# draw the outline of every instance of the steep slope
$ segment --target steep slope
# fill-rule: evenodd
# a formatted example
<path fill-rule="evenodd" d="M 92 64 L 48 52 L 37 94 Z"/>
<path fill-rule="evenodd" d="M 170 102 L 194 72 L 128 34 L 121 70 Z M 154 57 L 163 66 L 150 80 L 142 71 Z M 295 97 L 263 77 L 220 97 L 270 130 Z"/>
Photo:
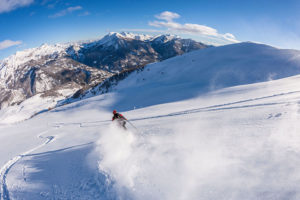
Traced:
<path fill-rule="evenodd" d="M 106 84 L 102 84 L 89 90 L 78 99 L 85 98 L 108 91 L 117 91 L 119 95 L 115 102 L 114 106 L 123 110 L 129 110 L 135 107 L 137 108 L 191 98 L 207 92 L 226 87 L 244 84 L 248 84 L 272 80 L 300 74 L 300 51 L 292 50 L 277 49 L 263 44 L 247 43 L 240 43 L 238 44 L 228 45 L 220 47 L 214 47 L 192 52 L 184 55 L 169 59 L 163 62 L 148 65 L 142 70 L 134 72 L 126 79 L 120 82 L 114 79 Z M 66 101 L 76 101 L 76 98 L 71 98 Z"/>

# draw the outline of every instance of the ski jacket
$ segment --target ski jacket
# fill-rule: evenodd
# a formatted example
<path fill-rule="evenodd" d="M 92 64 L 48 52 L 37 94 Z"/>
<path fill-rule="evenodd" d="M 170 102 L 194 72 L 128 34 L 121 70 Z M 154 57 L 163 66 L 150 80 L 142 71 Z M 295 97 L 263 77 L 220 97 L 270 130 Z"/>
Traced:
<path fill-rule="evenodd" d="M 112 121 L 116 119 L 121 119 L 128 120 L 122 115 L 123 114 L 118 113 L 114 114 L 114 116 L 112 117 Z"/>

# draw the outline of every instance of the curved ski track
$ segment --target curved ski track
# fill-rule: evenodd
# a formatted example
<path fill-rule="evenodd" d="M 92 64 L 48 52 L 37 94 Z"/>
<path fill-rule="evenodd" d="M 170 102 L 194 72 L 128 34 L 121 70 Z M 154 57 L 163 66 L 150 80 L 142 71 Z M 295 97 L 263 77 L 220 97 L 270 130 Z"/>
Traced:
<path fill-rule="evenodd" d="M 21 159 L 25 156 L 38 149 L 46 145 L 55 139 L 55 137 L 54 136 L 50 136 L 44 137 L 42 135 L 46 134 L 49 130 L 43 132 L 39 135 L 37 137 L 44 139 L 46 139 L 47 140 L 43 143 L 23 153 L 19 155 L 14 157 L 8 161 L 5 165 L 1 167 L 0 172 L 0 200 L 10 200 L 9 192 L 7 187 L 6 180 L 8 174 L 11 168 Z"/>

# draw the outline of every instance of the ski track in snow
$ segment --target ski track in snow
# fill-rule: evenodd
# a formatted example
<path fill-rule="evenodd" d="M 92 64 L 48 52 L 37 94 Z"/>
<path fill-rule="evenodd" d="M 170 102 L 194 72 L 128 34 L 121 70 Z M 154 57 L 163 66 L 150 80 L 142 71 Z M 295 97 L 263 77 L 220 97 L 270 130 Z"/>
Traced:
<path fill-rule="evenodd" d="M 43 135 L 50 131 L 48 130 L 41 133 L 36 137 L 40 138 L 45 139 L 47 140 L 43 143 L 19 155 L 14 157 L 8 161 L 5 165 L 1 167 L 0 172 L 0 200 L 10 200 L 9 193 L 7 186 L 6 181 L 7 176 L 10 170 L 18 161 L 32 152 L 48 144 L 54 140 L 55 138 L 54 136 L 50 136 L 44 137 Z"/>
<path fill-rule="evenodd" d="M 204 112 L 216 111 L 234 109 L 247 108 L 251 107 L 268 106 L 284 104 L 292 103 L 296 103 L 299 101 L 288 101 L 268 103 L 255 104 L 251 104 L 239 106 L 231 106 L 232 104 L 233 105 L 250 102 L 261 100 L 268 99 L 281 96 L 294 94 L 296 93 L 300 93 L 300 91 L 295 91 L 291 92 L 276 94 L 268 96 L 238 101 L 224 104 L 221 104 L 204 107 L 193 109 L 177 112 L 171 113 L 164 115 L 153 116 L 142 118 L 131 119 L 130 121 L 136 121 L 149 119 L 153 119 L 165 117 L 170 117 L 174 116 L 191 114 L 195 113 Z M 229 106 L 230 107 L 227 107 L 225 106 Z"/>
<path fill-rule="evenodd" d="M 152 116 L 141 118 L 136 118 L 129 120 L 132 121 L 136 121 L 154 119 L 168 117 L 178 116 L 183 115 L 187 115 L 202 112 L 220 111 L 223 110 L 238 109 L 254 107 L 267 106 L 279 105 L 282 104 L 296 103 L 299 101 L 287 101 L 268 103 L 261 103 L 243 105 L 239 106 L 235 104 L 239 104 L 251 102 L 262 100 L 269 99 L 282 96 L 290 95 L 298 93 L 300 93 L 300 91 L 292 91 L 290 92 L 282 93 L 266 96 L 254 98 L 238 101 L 222 104 L 220 104 L 204 107 L 187 110 L 171 113 L 163 115 Z M 109 120 L 103 120 L 101 121 L 79 122 L 75 122 L 63 123 L 65 122 L 53 123 L 51 126 L 55 128 L 59 128 L 63 126 L 68 126 L 77 125 L 80 127 L 91 127 L 102 126 L 98 123 L 107 123 L 111 121 Z M 236 105 L 237 106 L 232 106 L 232 105 Z"/>

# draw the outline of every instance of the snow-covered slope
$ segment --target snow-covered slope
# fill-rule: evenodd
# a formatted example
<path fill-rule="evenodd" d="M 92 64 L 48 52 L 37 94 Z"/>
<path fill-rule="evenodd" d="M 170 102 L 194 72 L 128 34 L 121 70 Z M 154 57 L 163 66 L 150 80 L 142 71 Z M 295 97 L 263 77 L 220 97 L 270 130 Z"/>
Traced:
<path fill-rule="evenodd" d="M 116 87 L 117 91 L 123 95 L 116 105 L 123 109 L 132 109 L 133 106 L 140 107 L 190 98 L 206 92 L 230 86 L 240 85 L 272 80 L 300 74 L 300 51 L 292 50 L 282 50 L 264 45 L 252 43 L 240 43 L 226 46 L 210 48 L 199 51 L 195 51 L 160 63 L 147 66 L 142 73 L 134 73 L 121 84 Z M 158 96 L 154 101 L 152 96 Z"/>
<path fill-rule="evenodd" d="M 155 199 L 243 199 L 247 200 L 260 199 L 298 199 L 300 194 L 298 186 L 300 181 L 298 165 L 300 164 L 300 151 L 299 122 L 300 76 L 295 76 L 284 79 L 223 89 L 187 100 L 132 110 L 122 113 L 138 128 L 138 132 L 128 124 L 129 130 L 125 132 L 111 125 L 110 107 L 121 94 L 117 93 L 102 95 L 56 109 L 19 124 L 0 127 L 1 148 L 0 155 L 1 199 Z M 154 101 L 160 94 L 150 97 Z"/>
<path fill-rule="evenodd" d="M 135 71 L 127 78 L 119 83 L 118 80 L 113 79 L 110 84 L 101 84 L 97 87 L 91 89 L 77 99 L 69 99 L 66 101 L 74 101 L 100 94 L 106 91 L 117 91 L 120 95 L 114 106 L 123 110 L 127 110 L 158 104 L 182 100 L 191 98 L 207 92 L 226 87 L 259 82 L 273 80 L 290 76 L 300 74 L 300 51 L 294 50 L 277 49 L 267 45 L 252 43 L 240 43 L 218 47 L 214 47 L 196 51 L 172 58 L 162 62 L 148 65 L 142 70 Z"/>
<path fill-rule="evenodd" d="M 150 200 L 154 199 L 179 200 L 187 199 L 254 200 L 280 200 L 285 199 L 298 200 L 300 196 L 299 184 L 300 144 L 299 125 L 300 115 L 300 79 L 298 63 L 299 51 L 279 50 L 267 46 L 254 44 L 237 44 L 237 46 L 229 46 L 205 50 L 203 54 L 196 52 L 149 66 L 137 74 L 133 73 L 114 87 L 112 92 L 86 99 L 45 112 L 29 120 L 17 124 L 0 126 L 0 199 L 137 199 Z M 128 131 L 119 130 L 111 121 L 111 108 L 119 108 L 135 127 L 127 123 Z M 208 55 L 214 55 L 213 60 L 204 60 Z M 215 54 L 221 49 L 223 54 Z M 223 74 L 213 78 L 219 72 Z M 221 85 L 222 89 L 216 90 Z M 232 69 L 225 73 L 226 69 Z"/>

